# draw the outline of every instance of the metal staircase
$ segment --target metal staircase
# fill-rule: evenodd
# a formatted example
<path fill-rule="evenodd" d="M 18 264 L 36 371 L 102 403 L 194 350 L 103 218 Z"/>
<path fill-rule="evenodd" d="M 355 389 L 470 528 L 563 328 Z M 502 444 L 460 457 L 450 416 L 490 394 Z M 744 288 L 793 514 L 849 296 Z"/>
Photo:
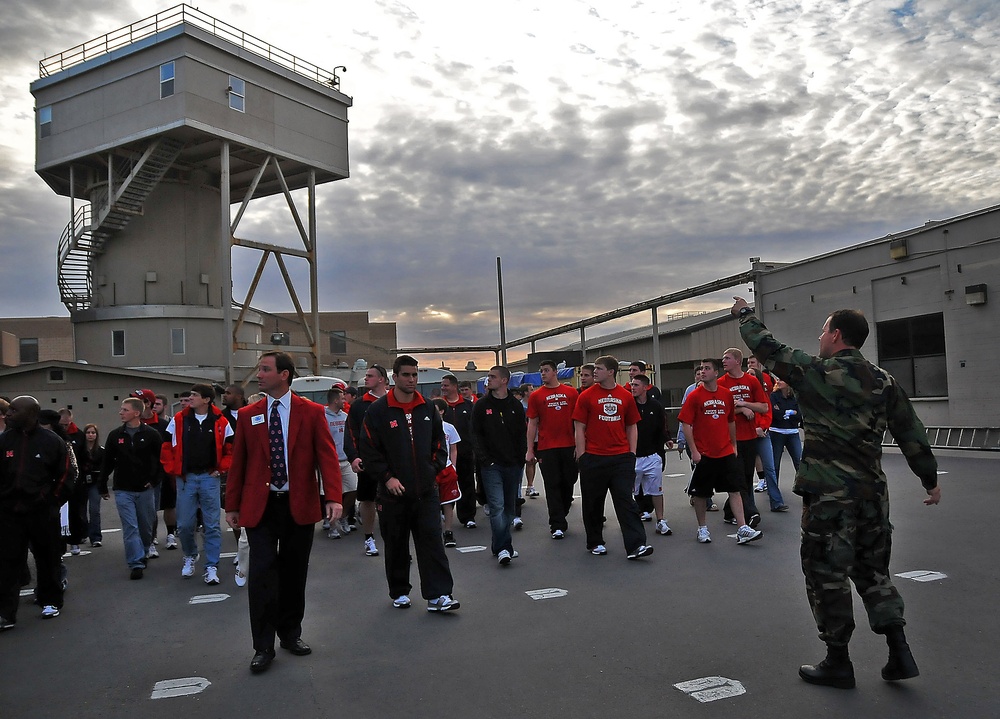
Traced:
<path fill-rule="evenodd" d="M 111 170 L 112 182 L 90 204 L 80 208 L 63 232 L 58 245 L 57 274 L 61 300 L 71 311 L 87 309 L 91 306 L 93 297 L 93 260 L 100 254 L 111 237 L 126 226 L 133 216 L 141 214 L 144 202 L 180 154 L 184 143 L 167 137 L 161 137 L 153 140 L 137 160 L 128 159 Z"/>

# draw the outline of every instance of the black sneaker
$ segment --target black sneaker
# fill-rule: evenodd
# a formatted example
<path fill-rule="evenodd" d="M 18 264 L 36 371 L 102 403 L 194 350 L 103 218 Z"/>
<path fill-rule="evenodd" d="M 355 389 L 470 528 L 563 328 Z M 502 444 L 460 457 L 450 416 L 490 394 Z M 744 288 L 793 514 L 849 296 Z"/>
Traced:
<path fill-rule="evenodd" d="M 0 632 L 12 629 L 16 626 L 16 623 L 1 616 L 0 617 Z"/>
<path fill-rule="evenodd" d="M 634 552 L 627 555 L 627 559 L 631 560 L 635 560 L 652 554 L 654 550 L 652 546 L 644 545 L 640 545 Z"/>
<path fill-rule="evenodd" d="M 453 533 L 453 532 L 449 530 L 444 532 L 443 536 L 444 542 L 444 546 L 450 548 L 458 546 Z"/>
<path fill-rule="evenodd" d="M 724 518 L 724 523 L 736 526 L 738 523 L 734 516 L 730 518 Z"/>
<path fill-rule="evenodd" d="M 130 575 L 130 580 L 138 580 L 143 578 L 143 569 L 139 567 L 131 568 Z"/>
<path fill-rule="evenodd" d="M 751 528 L 755 528 L 761 523 L 761 518 L 760 514 L 756 513 L 751 515 L 747 523 Z"/>

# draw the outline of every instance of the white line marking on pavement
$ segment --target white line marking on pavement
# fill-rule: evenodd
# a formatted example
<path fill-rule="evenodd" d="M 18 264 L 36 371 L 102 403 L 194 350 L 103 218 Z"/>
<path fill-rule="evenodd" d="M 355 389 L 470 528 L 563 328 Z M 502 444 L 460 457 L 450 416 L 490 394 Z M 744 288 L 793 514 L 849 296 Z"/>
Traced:
<path fill-rule="evenodd" d="M 938 572 L 926 570 L 915 570 L 913 571 L 905 572 L 896 574 L 895 576 L 909 579 L 920 582 L 929 582 L 947 578 L 946 574 Z"/>
<path fill-rule="evenodd" d="M 73 555 L 71 552 L 67 552 L 62 555 L 62 558 L 65 558 L 73 556 L 86 556 L 92 553 L 88 550 L 81 550 L 78 555 Z"/>
<path fill-rule="evenodd" d="M 220 594 L 198 595 L 193 597 L 188 601 L 191 605 L 212 603 L 224 601 L 230 597 L 230 595 L 222 593 L 224 594 Z"/>
<path fill-rule="evenodd" d="M 948 474 L 948 472 L 943 470 L 937 470 L 937 475 L 943 475 Z"/>
<path fill-rule="evenodd" d="M 20 597 L 24 597 L 31 596 L 35 593 L 33 588 L 27 588 L 29 589 L 24 589 L 20 590 L 19 595 Z"/>
<path fill-rule="evenodd" d="M 677 473 L 679 474 L 670 474 L 664 475 L 668 478 L 678 478 L 686 476 L 687 475 L 683 474 Z"/>
<path fill-rule="evenodd" d="M 472 545 L 474 546 L 460 547 L 456 548 L 456 551 L 462 553 L 466 553 L 484 551 L 488 548 L 484 546 Z"/>
<path fill-rule="evenodd" d="M 739 681 L 716 676 L 682 682 L 672 686 L 687 694 L 698 701 L 704 703 L 741 695 L 747 693 L 744 687 Z"/>
<path fill-rule="evenodd" d="M 119 528 L 114 528 L 112 529 L 102 529 L 102 534 L 109 533 L 121 532 L 122 530 Z"/>
<path fill-rule="evenodd" d="M 567 590 L 556 588 L 544 588 L 546 589 L 531 590 L 524 592 L 534 600 L 539 600 L 563 597 L 569 594 Z"/>
<path fill-rule="evenodd" d="M 199 693 L 212 684 L 204 677 L 188 677 L 179 679 L 163 680 L 156 683 L 150 696 L 150 699 L 159 699 L 190 695 Z"/>
<path fill-rule="evenodd" d="M 220 553 L 220 558 L 232 558 L 237 556 L 237 552 L 230 552 L 226 553 Z"/>

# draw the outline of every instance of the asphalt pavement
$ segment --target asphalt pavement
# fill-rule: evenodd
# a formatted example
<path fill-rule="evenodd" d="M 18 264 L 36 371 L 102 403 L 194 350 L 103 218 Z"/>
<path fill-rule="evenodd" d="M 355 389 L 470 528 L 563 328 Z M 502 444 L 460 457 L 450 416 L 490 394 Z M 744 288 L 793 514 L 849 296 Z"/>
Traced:
<path fill-rule="evenodd" d="M 113 501 L 104 503 L 104 546 L 67 559 L 70 584 L 61 616 L 44 621 L 26 596 L 15 629 L 0 634 L 0 717 L 145 717 L 386 717 L 390 719 L 466 717 L 785 717 L 999 717 L 1000 696 L 993 683 L 998 665 L 993 642 L 1000 629 L 994 602 L 1000 591 L 995 558 L 999 455 L 939 453 L 943 504 L 926 508 L 923 490 L 898 453 L 885 456 L 895 526 L 892 573 L 919 573 L 895 579 L 906 603 L 907 634 L 922 676 L 890 685 L 878 676 L 886 655 L 884 640 L 870 633 L 860 601 L 856 601 L 857 630 L 851 647 L 858 687 L 848 691 L 807 685 L 797 677 L 797 667 L 824 656 L 808 607 L 798 560 L 798 498 L 785 491 L 793 512 L 764 514 L 761 541 L 737 547 L 734 528 L 723 524 L 721 512 L 708 515 L 713 543 L 697 544 L 695 516 L 682 492 L 687 466 L 670 453 L 665 481 L 666 517 L 674 534 L 659 537 L 645 524 L 654 555 L 628 562 L 609 502 L 606 557 L 587 553 L 577 503 L 566 539 L 553 542 L 547 529 L 544 497 L 527 500 L 523 513 L 525 528 L 513 536 L 519 557 L 502 569 L 490 554 L 487 518 L 475 529 L 457 528 L 458 550 L 448 550 L 461 610 L 428 614 L 415 586 L 410 609 L 394 609 L 387 594 L 382 557 L 365 557 L 360 533 L 329 541 L 318 528 L 312 556 L 303 639 L 314 648 L 310 657 L 280 651 L 269 672 L 252 676 L 246 590 L 234 586 L 231 559 L 222 560 L 219 587 L 181 576 L 182 554 L 162 549 L 141 581 L 129 581 L 118 523 Z M 222 552 L 235 552 L 233 535 L 226 532 Z"/>

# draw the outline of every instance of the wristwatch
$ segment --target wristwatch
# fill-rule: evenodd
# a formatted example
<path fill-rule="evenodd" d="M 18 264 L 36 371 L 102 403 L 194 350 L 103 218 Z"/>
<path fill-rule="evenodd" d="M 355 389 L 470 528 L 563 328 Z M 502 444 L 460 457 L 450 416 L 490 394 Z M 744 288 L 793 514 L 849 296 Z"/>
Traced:
<path fill-rule="evenodd" d="M 742 318 L 752 313 L 753 312 L 752 308 L 748 307 L 744 307 L 740 309 L 739 313 L 739 317 Z"/>

